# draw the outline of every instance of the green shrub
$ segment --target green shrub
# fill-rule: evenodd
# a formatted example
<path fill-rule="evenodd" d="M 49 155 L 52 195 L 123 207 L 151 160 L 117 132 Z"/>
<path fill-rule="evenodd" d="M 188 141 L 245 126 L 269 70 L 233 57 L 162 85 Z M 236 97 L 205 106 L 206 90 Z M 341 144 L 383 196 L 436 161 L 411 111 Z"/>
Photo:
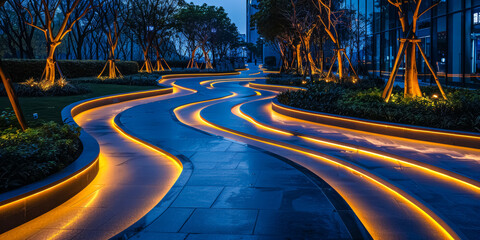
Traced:
<path fill-rule="evenodd" d="M 422 88 L 424 96 L 420 98 L 416 98 L 412 99 L 403 97 L 403 89 L 395 86 L 393 95 L 389 103 L 384 102 L 381 96 L 383 89 L 378 87 L 371 87 L 377 84 L 376 81 L 368 82 L 359 85 L 351 84 L 327 83 L 323 81 L 308 86 L 308 90 L 282 93 L 278 97 L 279 102 L 291 106 L 304 109 L 328 113 L 362 118 L 374 120 L 446 129 L 480 132 L 480 90 L 454 89 L 446 89 L 448 101 L 433 97 L 433 95 L 441 96 L 436 87 L 426 87 Z"/>
<path fill-rule="evenodd" d="M 116 78 L 112 79 L 106 78 L 98 78 L 94 77 L 84 78 L 78 78 L 71 81 L 76 84 L 83 83 L 106 84 L 126 85 L 135 86 L 158 86 L 158 81 L 162 74 L 154 73 L 149 74 L 147 73 L 137 73 L 137 74 L 125 76 L 122 78 Z"/>
<path fill-rule="evenodd" d="M 45 80 L 37 82 L 32 79 L 22 83 L 14 83 L 13 86 L 18 97 L 33 97 L 56 96 L 68 96 L 84 94 L 90 92 L 90 89 L 81 85 L 69 83 L 64 79 L 60 79 L 56 81 L 52 84 L 51 82 Z M 4 88 L 4 85 L 0 85 L 0 96 L 6 96 L 6 92 Z"/>
<path fill-rule="evenodd" d="M 15 114 L 12 112 L 2 111 L 0 114 L 0 131 L 1 131 L 8 128 L 14 128 L 18 127 L 17 120 Z"/>
<path fill-rule="evenodd" d="M 266 82 L 269 84 L 285 85 L 294 86 L 302 86 L 303 77 L 299 75 L 283 74 L 269 74 Z"/>
<path fill-rule="evenodd" d="M 46 60 L 28 60 L 4 59 L 2 62 L 2 67 L 11 78 L 13 82 L 23 82 L 30 78 L 38 79 L 40 78 L 44 70 L 46 64 Z M 98 76 L 101 72 L 107 61 L 97 60 L 59 60 L 58 63 L 64 75 L 67 79 L 71 78 L 88 77 Z M 115 63 L 123 75 L 135 74 L 138 73 L 139 68 L 137 62 L 131 61 L 119 61 Z"/>
<path fill-rule="evenodd" d="M 38 181 L 50 175 L 59 171 L 67 166 L 77 159 L 81 152 L 82 148 L 79 138 L 80 133 L 80 129 L 69 125 L 60 125 L 53 122 L 39 124 L 38 127 L 28 129 L 24 132 L 14 127 L 2 125 L 0 132 L 0 192 L 4 192 L 16 188 Z M 0 123 L 11 121 L 11 114 L 0 114 Z"/>

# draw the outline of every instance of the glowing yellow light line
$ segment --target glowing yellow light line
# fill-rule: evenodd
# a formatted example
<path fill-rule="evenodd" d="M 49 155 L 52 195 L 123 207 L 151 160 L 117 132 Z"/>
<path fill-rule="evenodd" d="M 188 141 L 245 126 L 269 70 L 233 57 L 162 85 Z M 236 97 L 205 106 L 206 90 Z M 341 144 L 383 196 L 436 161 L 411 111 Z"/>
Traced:
<path fill-rule="evenodd" d="M 114 95 L 105 97 L 97 98 L 81 103 L 78 105 L 72 108 L 71 112 L 73 112 L 78 108 L 93 102 L 102 101 L 106 100 L 120 98 L 118 97 L 132 96 L 140 94 L 144 94 L 158 92 L 163 92 L 170 91 L 170 88 L 164 88 L 162 89 L 156 89 L 138 92 L 127 93 Z"/>
<path fill-rule="evenodd" d="M 254 119 L 249 116 L 245 115 L 240 109 L 240 106 L 243 104 L 241 104 L 233 107 L 231 110 L 232 113 L 244 119 L 262 129 L 264 129 L 275 132 L 281 134 L 291 136 L 293 136 L 294 135 L 290 133 L 285 131 L 278 130 L 274 128 L 268 127 L 270 126 L 263 125 L 259 123 Z"/>
<path fill-rule="evenodd" d="M 214 125 L 203 118 L 200 114 L 199 116 L 202 122 L 206 125 L 212 128 L 235 135 L 255 141 L 261 142 L 267 144 L 292 151 L 300 153 L 306 155 L 329 162 L 349 170 L 363 176 L 368 179 L 402 199 L 412 206 L 425 217 L 437 227 L 440 231 L 450 239 L 459 239 L 455 232 L 449 233 L 445 228 L 424 210 L 420 207 L 415 204 L 409 199 L 383 183 L 362 172 L 331 159 L 324 157 L 311 153 L 297 149 L 285 146 L 268 141 L 263 140 L 252 137 L 239 133 L 231 131 L 226 128 L 221 127 Z"/>
<path fill-rule="evenodd" d="M 176 82 L 173 82 L 171 85 L 177 88 L 188 91 L 195 93 L 199 92 L 198 91 L 193 89 L 187 88 L 176 84 Z"/>
<path fill-rule="evenodd" d="M 288 111 L 314 116 L 327 118 L 345 121 L 364 124 L 369 125 L 378 126 L 388 128 L 393 128 L 403 130 L 407 130 L 411 131 L 427 133 L 434 134 L 450 136 L 454 136 L 462 138 L 468 138 L 479 139 L 480 141 L 480 137 L 460 134 L 442 132 L 427 130 L 417 129 L 413 128 L 403 127 L 393 125 L 389 125 L 358 120 L 346 118 L 332 116 L 314 113 L 287 108 L 279 105 L 275 103 L 271 103 L 273 104 L 277 107 L 282 109 Z"/>
<path fill-rule="evenodd" d="M 151 146 L 151 145 L 136 138 L 128 134 L 121 128 L 116 124 L 114 120 L 116 118 L 112 118 L 111 121 L 111 126 L 119 133 L 123 136 L 132 141 L 146 148 L 158 153 L 163 156 L 171 160 L 176 163 L 176 164 L 179 168 L 183 168 L 182 164 L 181 164 L 180 160 L 177 159 L 168 154 L 159 148 Z"/>
<path fill-rule="evenodd" d="M 227 82 L 246 81 L 244 80 L 254 81 L 258 79 L 267 79 L 264 77 L 260 77 L 262 78 L 254 78 L 256 79 L 250 78 L 226 78 L 220 79 L 208 80 L 202 81 L 198 84 L 203 85 L 204 85 L 208 83 L 217 82 Z"/>
<path fill-rule="evenodd" d="M 91 164 L 84 169 L 78 173 L 59 183 L 42 190 L 33 194 L 27 196 L 5 204 L 0 206 L 0 209 L 5 208 L 11 205 L 34 197 L 46 192 L 55 188 L 58 188 L 68 183 L 68 182 L 76 180 L 76 178 L 84 173 L 96 165 L 99 160 L 98 156 Z"/>
<path fill-rule="evenodd" d="M 460 179 L 456 177 L 449 175 L 453 173 L 447 170 L 444 170 L 449 173 L 450 174 L 440 172 L 436 170 L 429 168 L 429 164 L 425 164 L 427 166 L 423 166 L 409 161 L 375 152 L 360 148 L 350 146 L 347 144 L 337 143 L 323 139 L 319 139 L 316 137 L 310 136 L 306 136 L 298 135 L 298 137 L 304 139 L 318 143 L 340 148 L 346 150 L 353 151 L 363 155 L 372 156 L 382 159 L 388 160 L 392 162 L 399 162 L 435 175 L 440 178 L 453 181 L 457 183 L 465 186 L 471 190 L 478 192 L 480 191 L 480 186 Z M 291 132 L 276 128 L 260 122 L 241 111 L 241 106 L 248 103 L 250 103 L 246 102 L 237 105 L 232 108 L 232 113 L 246 120 L 263 129 L 286 135 L 295 135 L 291 133 Z M 273 97 L 268 97 L 266 98 L 250 101 L 251 102 L 265 100 Z M 477 182 L 475 180 L 469 179 L 469 180 Z"/>
<path fill-rule="evenodd" d="M 277 89 L 288 89 L 298 91 L 305 91 L 306 89 L 298 87 L 287 86 L 281 85 L 274 85 L 266 84 L 254 83 L 250 83 L 249 86 L 251 88 L 257 88 L 257 89 L 261 87 L 267 87 Z M 264 90 L 270 91 L 274 91 L 276 90 L 265 89 L 261 89 Z"/>
<path fill-rule="evenodd" d="M 201 115 L 201 110 L 207 107 L 204 107 L 197 111 L 197 118 L 204 124 L 214 129 L 225 132 L 251 140 L 260 142 L 281 148 L 296 152 L 319 159 L 333 164 L 339 166 L 363 176 L 371 181 L 376 184 L 390 192 L 394 195 L 400 198 L 406 202 L 410 205 L 440 230 L 441 233 L 445 235 L 449 239 L 460 239 L 456 233 L 444 222 L 445 227 L 423 209 L 408 198 L 399 193 L 390 187 L 386 184 L 375 179 L 362 171 L 360 171 L 344 164 L 340 163 L 341 160 L 335 160 L 297 149 L 272 142 L 263 140 L 256 138 L 240 133 L 232 131 L 227 128 L 220 127 L 213 124 L 204 119 Z M 174 114 L 180 119 L 177 113 L 178 110 L 183 109 L 187 107 L 211 101 L 223 99 L 235 96 L 235 93 L 225 97 L 192 103 L 180 106 L 174 109 Z M 448 228 L 449 230 L 445 229 Z"/>
<path fill-rule="evenodd" d="M 445 235 L 450 239 L 460 239 L 453 230 L 447 231 L 448 225 L 444 226 L 440 223 L 423 209 L 408 198 L 399 193 L 384 183 L 377 180 L 362 171 L 358 170 L 346 165 L 339 162 L 337 162 L 341 160 L 335 160 L 297 149 L 272 142 L 263 140 L 256 138 L 240 133 L 232 131 L 227 128 L 225 128 L 215 125 L 204 119 L 201 115 L 201 110 L 207 107 L 204 107 L 197 111 L 197 117 L 201 122 L 210 127 L 217 130 L 225 132 L 251 140 L 260 142 L 281 148 L 296 152 L 322 160 L 323 160 L 344 168 L 361 175 L 395 195 L 405 201 L 415 209 L 428 220 L 432 223 Z M 207 101 L 203 101 L 201 102 L 188 104 L 188 106 L 193 106 Z M 184 107 L 185 105 L 175 109 L 174 112 L 177 116 L 177 109 Z"/>
<path fill-rule="evenodd" d="M 221 83 L 232 82 L 249 82 L 254 80 L 236 80 L 234 81 L 217 81 L 210 83 L 210 87 L 211 87 L 213 88 L 215 84 Z"/>
<path fill-rule="evenodd" d="M 184 109 L 191 106 L 203 103 L 210 102 L 212 101 L 225 99 L 237 96 L 239 94 L 235 93 L 231 93 L 233 94 L 223 97 L 221 97 L 207 100 L 196 102 L 191 103 L 180 106 L 174 109 L 175 116 L 177 111 Z"/>
<path fill-rule="evenodd" d="M 242 73 L 238 72 L 233 72 L 231 73 L 201 73 L 183 74 L 177 74 L 165 75 L 160 78 L 158 82 L 161 83 L 166 80 L 174 78 L 195 78 L 199 77 L 216 76 L 228 76 L 239 75 Z"/>
<path fill-rule="evenodd" d="M 436 175 L 439 177 L 454 181 L 462 185 L 464 185 L 468 188 L 475 191 L 480 191 L 480 187 L 474 184 L 462 180 L 447 174 L 428 168 L 428 167 L 413 163 L 408 161 L 393 157 L 370 151 L 363 149 L 348 146 L 334 143 L 323 140 L 320 140 L 312 137 L 302 136 L 298 136 L 298 137 L 312 141 L 324 144 L 338 147 L 344 149 L 352 151 L 356 151 L 356 152 L 361 154 L 373 156 L 383 159 L 389 160 L 393 162 L 400 162 L 404 164 L 427 172 Z M 447 171 L 449 170 L 444 170 Z"/>
<path fill-rule="evenodd" d="M 249 74 L 250 76 L 257 75 L 261 74 L 261 72 L 257 72 L 259 73 L 255 73 Z"/>

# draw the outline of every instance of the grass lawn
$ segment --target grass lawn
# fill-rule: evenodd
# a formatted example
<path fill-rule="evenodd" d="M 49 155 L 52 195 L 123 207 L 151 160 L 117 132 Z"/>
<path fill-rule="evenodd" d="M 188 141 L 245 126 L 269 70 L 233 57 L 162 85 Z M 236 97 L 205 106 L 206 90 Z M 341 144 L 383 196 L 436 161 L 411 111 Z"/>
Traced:
<path fill-rule="evenodd" d="M 62 109 L 70 104 L 81 100 L 113 94 L 147 90 L 158 88 L 154 86 L 135 86 L 125 85 L 103 84 L 84 84 L 91 89 L 90 93 L 82 95 L 54 97 L 25 97 L 19 98 L 20 104 L 27 121 L 34 121 L 33 114 L 37 113 L 39 117 L 39 120 L 48 121 L 54 121 L 58 123 L 62 123 L 61 114 Z M 6 110 L 12 111 L 11 106 L 7 97 L 0 97 L 0 112 Z"/>

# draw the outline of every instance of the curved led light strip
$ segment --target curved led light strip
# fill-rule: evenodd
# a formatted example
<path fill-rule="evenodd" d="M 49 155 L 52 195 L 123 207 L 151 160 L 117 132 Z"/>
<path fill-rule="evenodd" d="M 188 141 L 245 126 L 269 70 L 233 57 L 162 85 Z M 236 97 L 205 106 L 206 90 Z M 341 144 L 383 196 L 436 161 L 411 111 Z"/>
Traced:
<path fill-rule="evenodd" d="M 250 88 L 264 90 L 269 91 L 273 91 L 278 92 L 287 90 L 298 91 L 306 91 L 306 89 L 301 87 L 297 87 L 280 85 L 262 84 L 256 83 L 252 83 L 248 85 Z M 270 89 L 270 88 L 279 89 L 278 91 Z M 262 88 L 263 87 L 265 88 Z"/>
<path fill-rule="evenodd" d="M 377 126 L 387 128 L 391 128 L 395 129 L 413 131 L 417 132 L 421 132 L 431 134 L 443 135 L 448 136 L 453 136 L 461 138 L 466 138 L 480 140 L 480 136 L 473 136 L 469 135 L 452 133 L 436 131 L 411 128 L 387 124 L 375 123 L 373 122 L 357 120 L 349 118 L 345 118 L 328 115 L 319 114 L 295 109 L 288 108 L 280 105 L 273 102 L 272 104 L 281 109 L 288 111 L 319 117 L 345 121 L 356 123 L 366 124 L 367 125 Z"/>
<path fill-rule="evenodd" d="M 381 160 L 385 159 L 391 162 L 400 162 L 425 172 L 433 174 L 445 180 L 451 180 L 467 188 L 475 193 L 480 193 L 480 184 L 479 182 L 462 175 L 425 163 L 392 154 L 388 154 L 382 151 L 374 150 L 369 148 L 356 146 L 354 145 L 319 137 L 310 135 L 300 134 L 294 134 L 300 138 L 305 139 L 318 144 L 323 144 L 343 149 L 344 150 L 353 151 L 368 156 L 377 158 Z M 265 100 L 274 97 L 269 97 L 238 104 L 231 109 L 232 113 L 248 121 L 262 129 L 286 135 L 295 135 L 288 131 L 269 125 L 260 122 L 242 111 L 241 110 L 241 106 L 251 102 Z"/>
<path fill-rule="evenodd" d="M 207 107 L 206 106 L 197 111 L 197 117 L 202 123 L 211 128 L 248 139 L 292 151 L 318 159 L 330 163 L 361 175 L 372 182 L 396 196 L 402 199 L 420 213 L 427 220 L 439 229 L 439 231 L 449 239 L 460 239 L 456 232 L 430 209 L 426 207 L 416 199 L 405 193 L 400 189 L 375 175 L 356 166 L 338 159 L 336 159 L 330 156 L 322 156 L 319 152 L 312 153 L 307 150 L 297 146 L 293 147 L 285 146 L 289 144 L 275 142 L 274 140 L 266 139 L 256 136 L 254 137 L 248 134 L 243 133 L 211 123 L 201 116 L 201 111 Z M 202 103 L 228 98 L 234 97 L 236 93 L 225 97 L 203 101 L 186 104 L 174 109 L 174 113 L 179 120 L 181 120 L 177 113 L 179 110 Z M 182 123 L 187 124 L 183 120 Z M 400 192 L 403 192 L 403 196 Z"/>
<path fill-rule="evenodd" d="M 178 158 L 164 150 L 154 145 L 140 139 L 134 136 L 127 133 L 126 131 L 119 127 L 115 121 L 115 117 L 110 120 L 110 123 L 113 129 L 114 129 L 121 135 L 135 143 L 140 145 L 153 151 L 158 153 L 164 157 L 165 157 L 171 160 L 176 163 L 176 164 L 179 168 L 183 169 L 183 166 L 181 162 Z"/>
<path fill-rule="evenodd" d="M 205 119 L 199 114 L 200 120 L 206 125 L 217 130 L 221 131 L 255 141 L 292 151 L 318 159 L 331 163 L 335 165 L 356 173 L 362 176 L 396 196 L 402 199 L 416 210 L 435 226 L 449 239 L 461 239 L 447 224 L 430 209 L 411 196 L 407 194 L 397 187 L 391 184 L 379 177 L 352 164 L 346 163 L 344 161 L 328 156 L 322 156 L 317 153 L 312 153 L 300 147 L 294 146 L 298 148 L 286 146 L 288 144 L 282 143 L 276 143 L 269 139 L 262 139 L 256 136 L 254 137 L 248 134 L 241 133 L 237 131 L 214 124 Z"/>

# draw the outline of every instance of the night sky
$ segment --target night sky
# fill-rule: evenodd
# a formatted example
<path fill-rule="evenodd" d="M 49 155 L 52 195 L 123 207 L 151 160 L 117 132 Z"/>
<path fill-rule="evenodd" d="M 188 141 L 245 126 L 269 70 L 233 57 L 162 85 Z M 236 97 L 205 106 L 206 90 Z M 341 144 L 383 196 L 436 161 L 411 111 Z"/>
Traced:
<path fill-rule="evenodd" d="M 187 2 L 192 2 L 196 4 L 201 4 L 206 3 L 209 5 L 222 6 L 226 11 L 229 15 L 229 16 L 238 28 L 240 33 L 244 34 L 246 31 L 246 0 L 187 0 Z"/>

